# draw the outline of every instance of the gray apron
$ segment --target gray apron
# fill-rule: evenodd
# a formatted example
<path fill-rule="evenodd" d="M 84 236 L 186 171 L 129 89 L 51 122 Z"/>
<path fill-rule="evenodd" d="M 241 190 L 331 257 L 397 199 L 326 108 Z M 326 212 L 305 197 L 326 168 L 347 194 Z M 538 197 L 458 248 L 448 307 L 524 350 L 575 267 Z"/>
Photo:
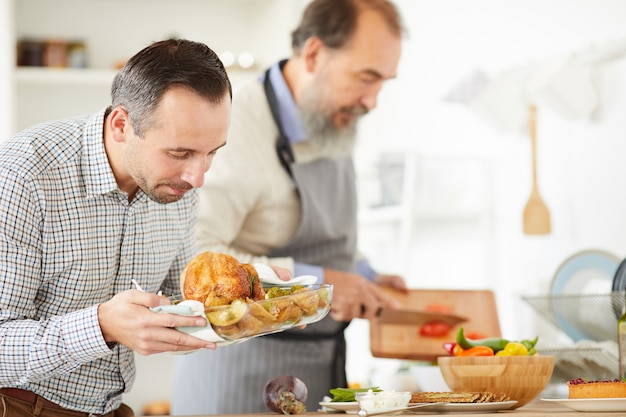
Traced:
<path fill-rule="evenodd" d="M 345 361 L 346 345 L 343 332 L 349 323 L 334 321 L 329 316 L 317 323 L 311 324 L 302 330 L 297 329 L 256 338 L 243 343 L 220 348 L 215 351 L 202 351 L 175 358 L 172 411 L 176 414 L 228 414 L 269 412 L 263 400 L 263 390 L 267 381 L 279 375 L 293 375 L 304 381 L 308 388 L 307 410 L 314 411 L 319 408 L 319 403 L 332 387 L 346 387 Z M 318 160 L 304 164 L 294 163 L 292 151 L 282 132 L 276 146 L 279 158 L 295 185 L 301 201 L 301 218 L 297 231 L 287 245 L 267 255 L 271 257 L 292 256 L 295 261 L 343 271 L 354 271 L 356 244 L 356 202 L 355 175 L 352 158 Z M 271 90 L 267 98 L 274 114 L 275 101 Z"/>

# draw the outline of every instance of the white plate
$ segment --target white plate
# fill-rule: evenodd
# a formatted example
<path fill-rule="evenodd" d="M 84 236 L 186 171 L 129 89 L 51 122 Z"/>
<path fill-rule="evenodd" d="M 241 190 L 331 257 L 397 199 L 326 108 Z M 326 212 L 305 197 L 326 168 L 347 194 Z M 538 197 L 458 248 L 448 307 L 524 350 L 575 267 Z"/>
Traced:
<path fill-rule="evenodd" d="M 359 406 L 358 402 L 354 401 L 355 402 L 319 402 L 319 405 L 331 411 L 343 411 L 351 414 L 355 414 L 359 411 Z"/>
<path fill-rule="evenodd" d="M 555 402 L 577 411 L 590 412 L 622 412 L 626 411 L 626 398 L 601 398 L 595 399 L 591 398 L 589 399 L 541 399 L 542 401 Z"/>
<path fill-rule="evenodd" d="M 453 413 L 462 412 L 472 413 L 485 412 L 495 412 L 508 409 L 517 404 L 517 401 L 511 400 L 512 401 L 476 403 L 447 403 L 435 404 L 423 410 L 417 409 L 409 411 L 411 413 L 418 413 L 422 411 L 431 413 L 432 411 L 445 412 L 455 412 Z M 411 403 L 409 406 L 418 404 Z"/>
<path fill-rule="evenodd" d="M 551 294 L 555 296 L 575 295 L 610 294 L 615 274 L 620 262 L 619 258 L 610 253 L 598 250 L 584 250 L 569 257 L 559 266 L 551 282 Z M 613 334 L 615 319 L 611 313 L 609 318 L 604 315 L 605 311 L 593 301 L 592 297 L 587 298 L 565 297 L 555 297 L 552 301 L 552 310 L 555 319 L 561 329 L 574 341 L 585 340 L 601 341 L 607 338 L 599 338 L 598 334 Z"/>

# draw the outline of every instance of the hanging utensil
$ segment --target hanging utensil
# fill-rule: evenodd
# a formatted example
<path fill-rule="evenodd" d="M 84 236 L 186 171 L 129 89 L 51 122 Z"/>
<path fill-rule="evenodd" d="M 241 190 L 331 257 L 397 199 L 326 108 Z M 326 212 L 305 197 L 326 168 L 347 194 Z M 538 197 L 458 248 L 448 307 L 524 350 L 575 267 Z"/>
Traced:
<path fill-rule="evenodd" d="M 536 138 L 536 116 L 537 110 L 535 104 L 529 105 L 529 133 L 531 141 L 532 163 L 532 190 L 528 201 L 524 209 L 523 216 L 523 233 L 529 235 L 538 235 L 549 234 L 551 230 L 550 219 L 550 215 L 548 209 L 541 196 L 538 189 L 537 180 L 536 155 L 537 151 Z"/>

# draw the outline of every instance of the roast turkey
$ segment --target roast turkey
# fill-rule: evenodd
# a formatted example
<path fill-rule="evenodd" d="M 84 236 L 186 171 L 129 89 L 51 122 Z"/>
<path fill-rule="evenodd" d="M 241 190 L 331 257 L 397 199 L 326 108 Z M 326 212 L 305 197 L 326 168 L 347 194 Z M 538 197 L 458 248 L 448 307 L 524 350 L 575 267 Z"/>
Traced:
<path fill-rule="evenodd" d="M 182 272 L 180 279 L 181 291 L 184 299 L 201 301 L 206 307 L 228 305 L 237 300 L 251 301 L 264 300 L 265 292 L 259 279 L 256 269 L 250 263 L 242 264 L 234 257 L 223 253 L 205 252 L 198 255 L 190 261 Z"/>

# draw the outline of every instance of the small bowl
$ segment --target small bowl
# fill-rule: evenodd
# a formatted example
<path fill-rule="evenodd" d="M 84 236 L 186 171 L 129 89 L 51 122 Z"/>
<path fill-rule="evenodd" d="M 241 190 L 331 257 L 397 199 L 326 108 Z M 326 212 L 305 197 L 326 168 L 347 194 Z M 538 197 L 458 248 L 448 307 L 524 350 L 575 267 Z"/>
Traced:
<path fill-rule="evenodd" d="M 397 409 L 407 407 L 412 397 L 412 393 L 408 391 L 384 391 L 374 392 L 370 390 L 364 392 L 355 392 L 355 398 L 359 405 L 360 409 L 364 410 L 368 413 L 381 412 L 386 410 L 390 410 L 390 413 Z"/>
<path fill-rule="evenodd" d="M 489 392 L 506 394 L 510 399 L 518 402 L 511 409 L 518 408 L 535 399 L 547 385 L 552 375 L 554 367 L 554 356 L 502 356 L 480 357 L 439 357 L 438 362 L 441 372 L 446 383 L 453 391 L 464 392 Z"/>

